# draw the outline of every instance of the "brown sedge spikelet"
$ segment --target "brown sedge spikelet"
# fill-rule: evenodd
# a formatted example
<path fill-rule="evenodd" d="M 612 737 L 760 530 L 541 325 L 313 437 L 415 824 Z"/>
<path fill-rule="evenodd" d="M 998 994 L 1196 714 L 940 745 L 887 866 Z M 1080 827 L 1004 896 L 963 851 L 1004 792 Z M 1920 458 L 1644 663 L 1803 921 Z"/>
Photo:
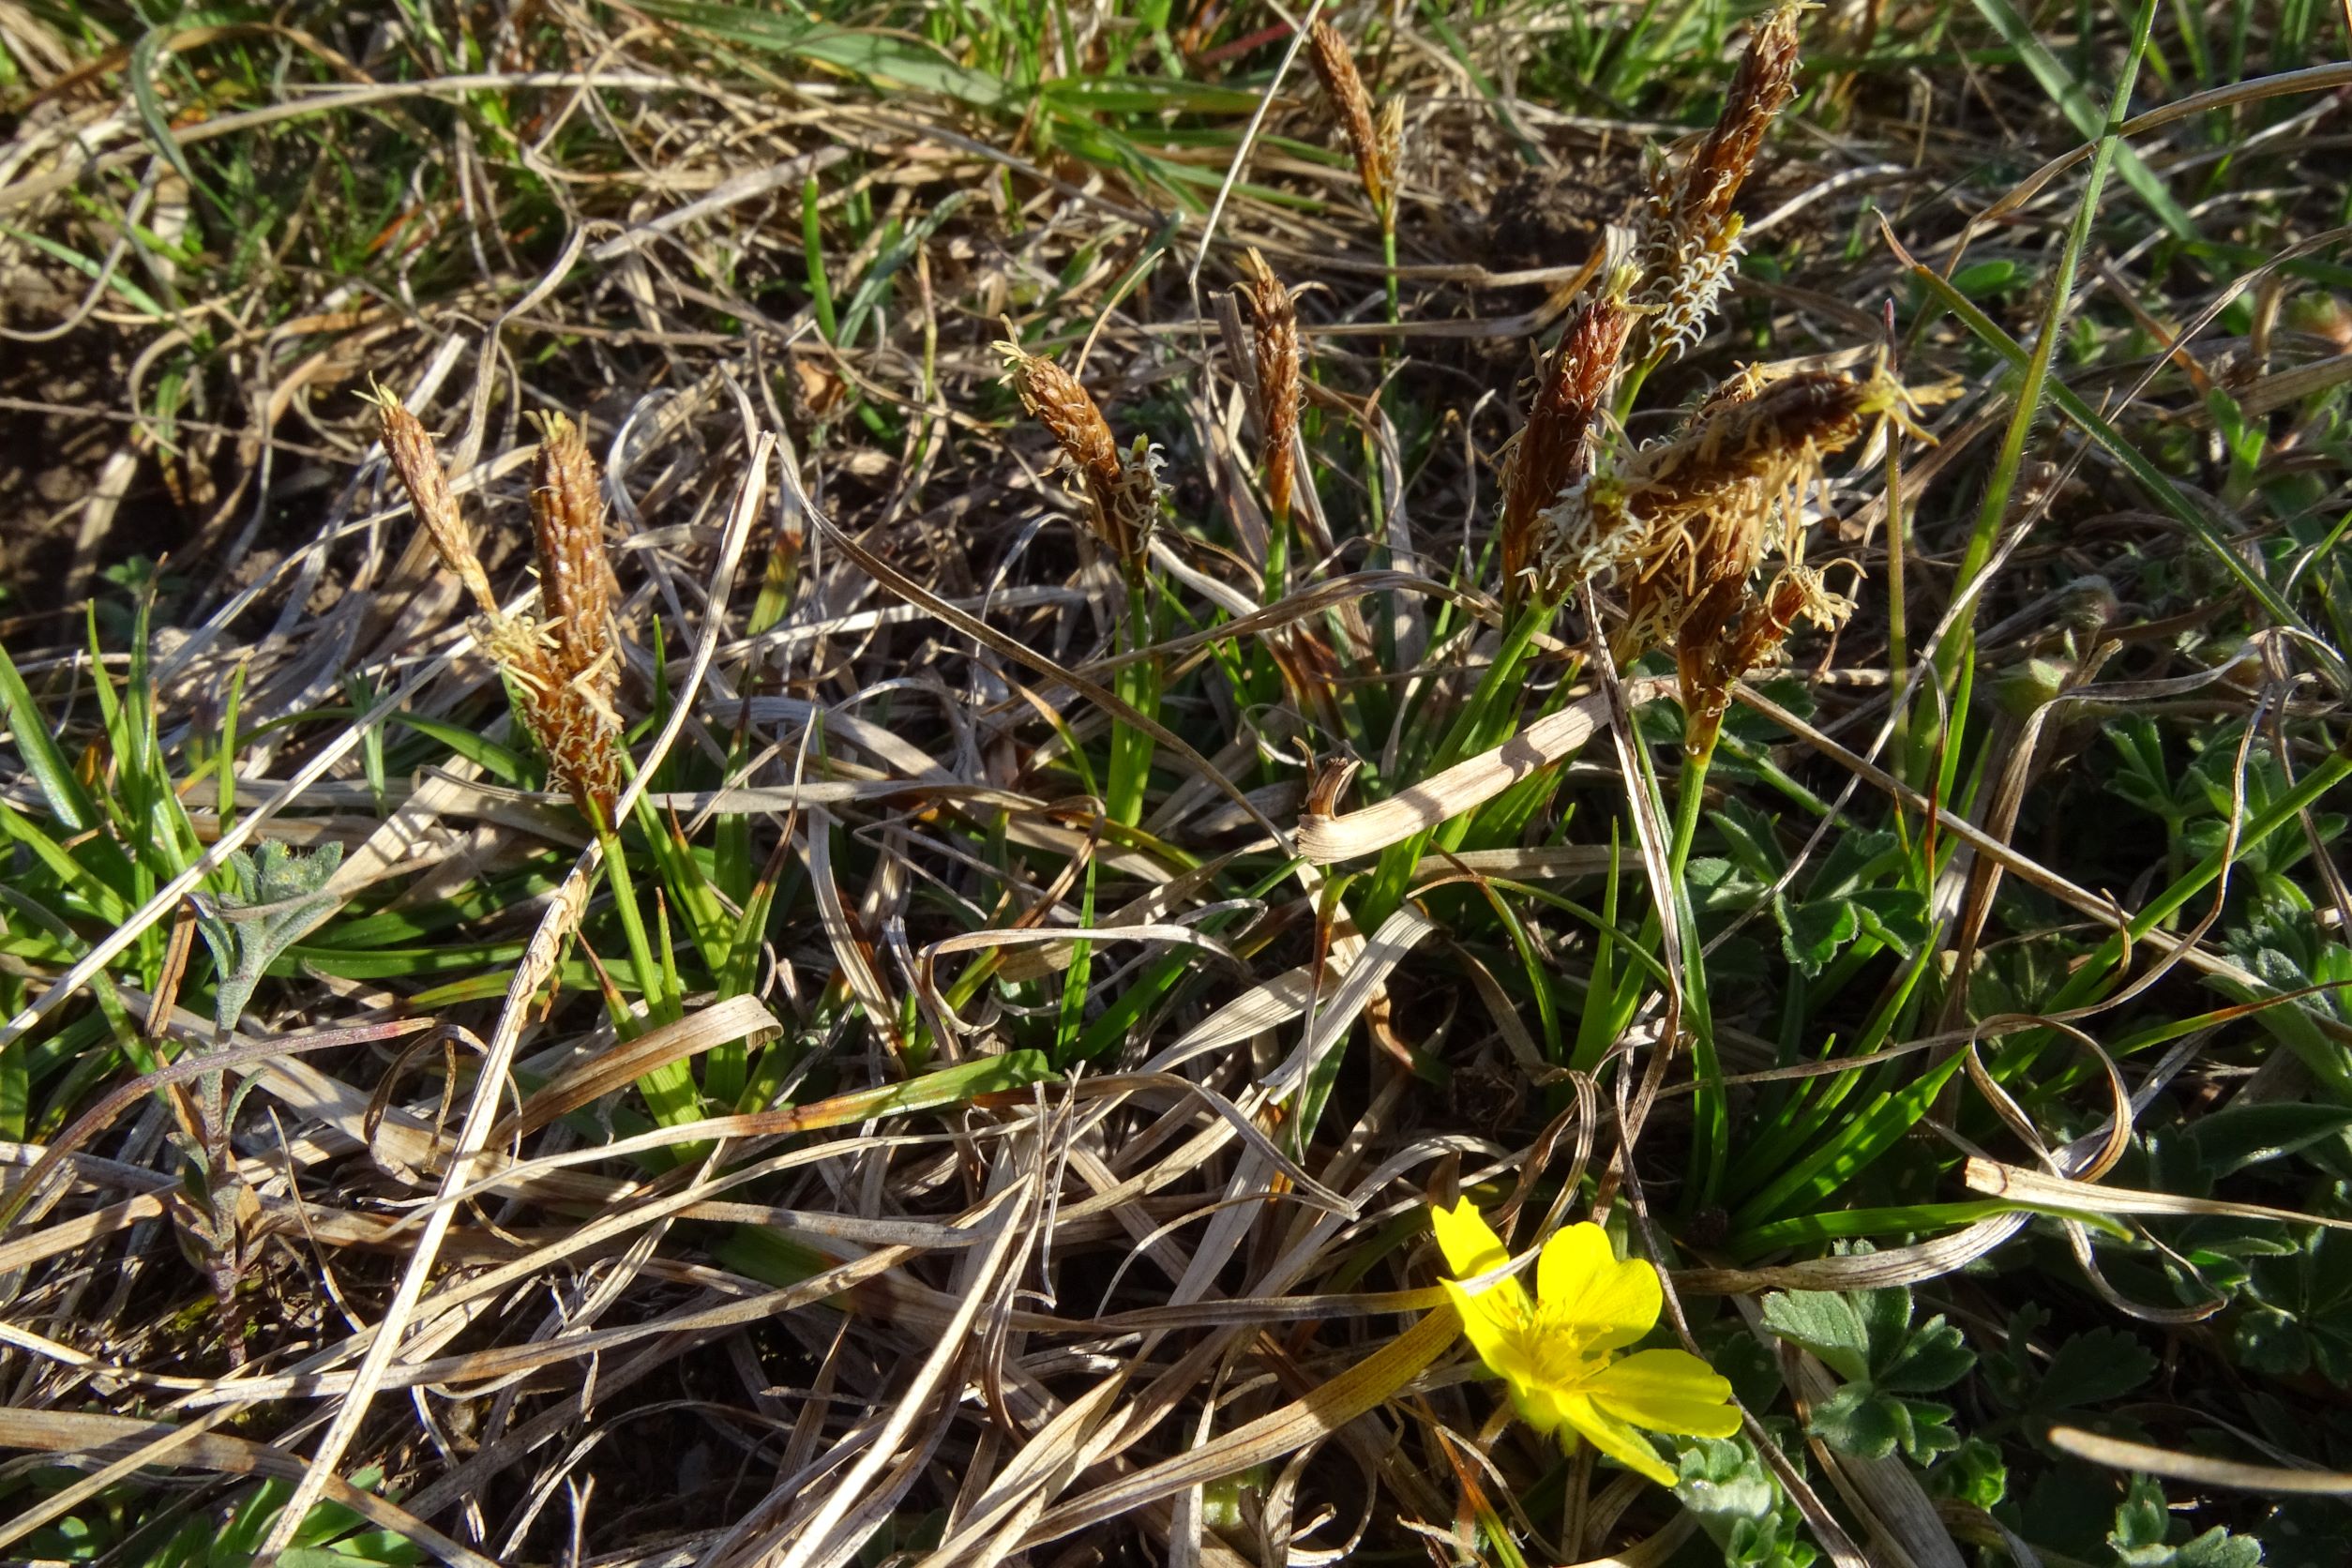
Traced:
<path fill-rule="evenodd" d="M 1629 476 L 1629 508 L 1642 520 L 1642 540 L 1637 558 L 1629 569 L 1628 619 L 1620 642 L 1629 652 L 1680 641 L 1694 612 L 1720 582 L 1745 582 L 1771 546 L 1782 543 L 1780 523 L 1819 471 L 1820 459 L 1862 437 L 1875 415 L 1902 403 L 1901 387 L 1881 370 L 1866 380 L 1832 372 L 1799 372 L 1748 392 L 1756 377 L 1737 378 L 1727 390 L 1708 400 L 1681 435 L 1638 453 Z"/>
<path fill-rule="evenodd" d="M 1753 595 L 1744 581 L 1726 582 L 1694 608 L 1681 628 L 1676 649 L 1678 671 L 1685 714 L 1684 749 L 1694 756 L 1711 752 L 1729 704 L 1731 688 L 1742 676 L 1774 659 L 1801 616 L 1821 630 L 1841 626 L 1856 608 L 1852 600 L 1831 591 L 1819 573 L 1799 562 L 1787 565 L 1760 597 Z"/>
<path fill-rule="evenodd" d="M 392 469 L 409 495 L 414 512 L 445 566 L 458 577 L 483 614 L 496 615 L 498 604 L 462 520 L 431 437 L 419 421 L 390 390 L 373 383 L 363 397 L 377 411 L 380 435 Z"/>
<path fill-rule="evenodd" d="M 1881 421 L 1908 425 L 1909 393 L 1882 367 L 1862 377 L 1815 370 L 1767 380 L 1761 372 L 1743 372 L 1702 404 L 1679 435 L 1636 452 L 1621 464 L 1569 487 L 1544 515 L 1540 570 L 1566 581 L 1613 569 L 1626 584 L 1626 619 L 1614 641 L 1620 658 L 1694 637 L 1705 641 L 1737 614 L 1741 601 L 1725 597 L 1725 583 L 1741 587 L 1774 546 L 1793 555 L 1790 516 L 1826 455 L 1844 449 Z"/>
<path fill-rule="evenodd" d="M 524 722 L 549 760 L 550 774 L 594 823 L 611 827 L 620 787 L 620 717 L 611 701 L 618 688 L 619 666 L 610 633 L 615 585 L 604 537 L 604 506 L 598 473 L 579 428 L 561 413 L 543 415 L 530 503 L 543 603 L 550 618 L 536 625 L 516 623 L 492 643 L 492 652 L 514 681 Z"/>
<path fill-rule="evenodd" d="M 1098 404 L 1075 377 L 1050 359 L 1030 354 L 1017 343 L 1006 339 L 994 345 L 1007 364 L 1006 376 L 1029 414 L 1052 435 L 1088 505 L 1089 521 L 1096 535 L 1130 574 L 1140 572 L 1159 502 L 1158 453 L 1140 438 L 1123 455 Z"/>
<path fill-rule="evenodd" d="M 1373 166 L 1377 169 L 1380 192 L 1375 204 L 1385 224 L 1394 220 L 1398 171 L 1401 165 L 1405 125 L 1405 103 L 1401 98 L 1391 98 L 1383 102 L 1376 123 Z"/>
<path fill-rule="evenodd" d="M 579 428 L 562 414 L 549 414 L 540 418 L 542 435 L 529 500 L 541 580 L 542 600 L 548 611 L 560 661 L 569 678 L 604 669 L 618 682 L 607 635 L 616 587 L 604 539 L 605 508 L 596 468 Z"/>
<path fill-rule="evenodd" d="M 1793 98 L 1798 60 L 1797 20 L 1803 6 L 1791 0 L 1762 18 L 1752 31 L 1717 121 L 1677 167 L 1669 158 L 1654 168 L 1642 234 L 1642 252 L 1648 278 L 1640 301 L 1651 309 L 1647 327 L 1648 351 L 1652 356 L 1679 353 L 1700 338 L 1740 255 L 1742 220 L 1729 208 L 1751 172 L 1771 124 Z"/>
<path fill-rule="evenodd" d="M 1545 509 L 1558 503 L 1562 491 L 1591 474 L 1593 428 L 1612 395 L 1634 319 L 1626 298 L 1632 280 L 1630 269 L 1619 269 L 1602 294 L 1583 306 L 1565 331 L 1524 426 L 1508 453 L 1499 533 L 1506 595 L 1516 596 L 1534 566 L 1540 546 L 1539 519 Z M 1559 591 L 1574 585 L 1573 581 L 1553 584 Z"/>
<path fill-rule="evenodd" d="M 558 618 L 553 624 L 502 611 L 457 512 L 452 492 L 429 433 L 397 399 L 379 386 L 372 393 L 386 451 L 435 550 L 477 604 L 480 643 L 508 682 L 518 716 L 549 761 L 550 781 L 569 794 L 578 808 L 594 822 L 611 825 L 621 784 L 620 719 L 612 705 L 619 671 L 608 637 L 613 580 L 602 537 L 602 505 L 596 471 L 576 429 L 559 415 L 549 416 L 531 498 L 544 596 Z"/>
<path fill-rule="evenodd" d="M 565 675 L 556 630 L 526 615 L 493 620 L 483 638 L 484 646 L 507 680 L 518 716 L 548 761 L 550 781 L 565 791 L 583 816 L 597 827 L 612 827 L 621 784 L 619 717 L 595 687 L 596 674 Z"/>
<path fill-rule="evenodd" d="M 1295 484 L 1294 445 L 1299 425 L 1303 384 L 1301 345 L 1294 301 L 1254 247 L 1246 254 L 1248 278 L 1242 290 L 1251 306 L 1255 329 L 1253 354 L 1262 418 L 1262 461 L 1271 516 L 1277 524 L 1289 519 Z"/>
<path fill-rule="evenodd" d="M 1716 125 L 1705 135 L 1685 172 L 1681 190 L 1683 216 L 1692 220 L 1719 219 L 1727 214 L 1733 200 L 1751 171 L 1772 123 L 1795 97 L 1794 80 L 1799 59 L 1797 26 L 1802 4 L 1783 4 L 1759 21 L 1752 31 Z"/>
<path fill-rule="evenodd" d="M 1329 22 L 1318 20 L 1309 30 L 1308 55 L 1310 66 L 1322 86 L 1356 161 L 1361 185 L 1377 214 L 1387 223 L 1394 193 L 1394 180 L 1402 143 L 1402 100 L 1390 102 L 1376 120 L 1370 98 L 1345 38 Z"/>

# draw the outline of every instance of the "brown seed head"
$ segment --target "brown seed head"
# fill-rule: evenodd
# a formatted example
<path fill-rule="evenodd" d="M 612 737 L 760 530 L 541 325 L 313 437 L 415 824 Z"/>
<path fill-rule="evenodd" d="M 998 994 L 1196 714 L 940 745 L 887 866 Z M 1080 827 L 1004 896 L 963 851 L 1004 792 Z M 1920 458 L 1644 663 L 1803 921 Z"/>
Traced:
<path fill-rule="evenodd" d="M 1156 456 L 1140 440 L 1132 454 L 1123 454 L 1097 403 L 1076 378 L 1051 360 L 1033 355 L 1008 340 L 994 345 L 1007 362 L 1006 377 L 1021 399 L 1026 411 L 1050 432 L 1088 505 L 1089 520 L 1096 535 L 1131 569 L 1138 566 L 1157 505 Z"/>
<path fill-rule="evenodd" d="M 1824 630 L 1842 625 L 1854 610 L 1853 602 L 1830 591 L 1818 573 L 1801 564 L 1792 564 L 1779 574 L 1759 599 L 1743 583 L 1724 585 L 1693 607 L 1675 645 L 1685 714 L 1685 749 L 1696 755 L 1711 750 L 1729 702 L 1731 687 L 1748 672 L 1774 659 L 1800 616 Z"/>
<path fill-rule="evenodd" d="M 1247 252 L 1248 279 L 1242 291 L 1251 305 L 1255 328 L 1253 355 L 1263 421 L 1262 459 L 1271 511 L 1277 522 L 1289 516 L 1295 482 L 1293 445 L 1298 429 L 1302 394 L 1302 356 L 1294 301 L 1254 248 Z"/>
<path fill-rule="evenodd" d="M 518 718 L 549 760 L 550 776 L 593 822 L 611 823 L 621 782 L 620 719 L 611 701 L 617 688 L 618 664 L 607 637 L 614 585 L 602 537 L 603 512 L 595 466 L 576 428 L 560 415 L 547 417 L 531 502 L 545 601 L 556 621 L 502 612 L 464 528 L 429 435 L 397 400 L 378 386 L 371 399 L 378 410 L 386 451 L 444 563 L 462 580 L 483 614 L 477 625 L 483 647 L 509 682 Z"/>
<path fill-rule="evenodd" d="M 1593 427 L 1612 394 L 1634 318 L 1626 300 L 1627 279 L 1621 274 L 1603 294 L 1581 308 L 1564 334 L 1524 427 L 1507 459 L 1500 537 L 1506 591 L 1515 594 L 1539 550 L 1538 515 L 1560 500 L 1562 491 L 1591 473 Z"/>
<path fill-rule="evenodd" d="M 543 594 L 559 661 L 568 680 L 597 670 L 596 686 L 607 696 L 617 680 L 617 666 L 610 656 L 609 625 L 616 587 L 604 539 L 605 510 L 596 467 L 578 426 L 559 413 L 541 418 L 542 434 L 529 499 Z"/>
<path fill-rule="evenodd" d="M 1319 19 L 1310 29 L 1308 53 L 1311 68 L 1320 83 L 1355 158 L 1363 189 L 1385 222 L 1393 191 L 1393 177 L 1401 143 L 1401 104 L 1392 105 L 1385 123 L 1376 123 L 1371 101 L 1344 37 L 1331 24 Z"/>
<path fill-rule="evenodd" d="M 1701 337 L 1740 255 L 1742 222 L 1730 206 L 1752 171 L 1769 127 L 1793 98 L 1798 55 L 1797 19 L 1802 6 L 1790 2 L 1769 13 L 1752 31 L 1717 122 L 1678 163 L 1670 158 L 1656 165 L 1640 242 L 1648 276 L 1640 299 L 1651 309 L 1645 333 L 1649 352 L 1680 352 Z"/>
<path fill-rule="evenodd" d="M 549 761 L 550 781 L 565 792 L 590 822 L 612 826 L 621 782 L 619 717 L 594 688 L 596 671 L 566 675 L 556 633 L 526 614 L 493 621 L 484 640 L 485 647 L 508 679 L 517 715 Z"/>
<path fill-rule="evenodd" d="M 1378 195 L 1373 194 L 1373 186 L 1367 183 L 1366 189 L 1385 221 L 1392 216 L 1397 180 L 1397 172 L 1401 166 L 1405 123 L 1405 103 L 1401 98 L 1390 98 L 1382 105 L 1376 122 L 1374 165 L 1378 173 Z"/>
<path fill-rule="evenodd" d="M 1742 611 L 1751 600 L 1745 579 L 1721 580 L 1689 602 L 1674 641 L 1678 675 L 1685 712 L 1685 747 L 1696 753 L 1711 740 L 1727 705 L 1728 687 L 1739 672 L 1733 666 Z"/>
<path fill-rule="evenodd" d="M 1700 143 L 1681 181 L 1679 217 L 1692 226 L 1722 219 L 1751 172 L 1770 125 L 1795 97 L 1795 77 L 1799 57 L 1797 24 L 1801 4 L 1784 4 L 1756 23 L 1716 123 Z"/>
<path fill-rule="evenodd" d="M 1010 341 L 994 345 L 1007 362 L 1006 377 L 1021 400 L 1025 410 L 1051 433 L 1066 463 L 1085 482 L 1116 483 L 1119 465 L 1118 445 L 1099 408 L 1083 385 L 1054 361 L 1029 354 Z"/>
<path fill-rule="evenodd" d="M 1732 395 L 1712 398 L 1678 437 L 1641 450 L 1631 466 L 1635 510 L 1654 527 L 1718 508 L 1737 491 L 1758 490 L 1769 501 L 1817 475 L 1820 457 L 1844 448 L 1864 432 L 1878 406 L 1878 382 L 1829 372 L 1803 372 L 1779 379 L 1743 396 L 1736 380 Z"/>
<path fill-rule="evenodd" d="M 1743 585 L 1772 547 L 1793 544 L 1787 523 L 1804 489 L 1818 475 L 1822 457 L 1848 446 L 1880 421 L 1901 422 L 1910 396 L 1881 369 L 1864 377 L 1806 371 L 1769 381 L 1754 374 L 1737 378 L 1701 406 L 1680 435 L 1635 453 L 1621 468 L 1572 485 L 1543 517 L 1542 563 L 1553 573 L 1616 571 L 1625 587 L 1627 620 L 1615 640 L 1621 658 L 1661 645 L 1683 646 L 1687 635 L 1706 641 L 1739 607 L 1717 596 L 1724 583 Z"/>
<path fill-rule="evenodd" d="M 420 423 L 390 391 L 376 384 L 365 397 L 378 412 L 381 438 L 393 469 L 410 496 L 413 509 L 445 566 L 456 575 L 484 613 L 496 614 L 497 603 L 462 520 L 430 436 Z"/>

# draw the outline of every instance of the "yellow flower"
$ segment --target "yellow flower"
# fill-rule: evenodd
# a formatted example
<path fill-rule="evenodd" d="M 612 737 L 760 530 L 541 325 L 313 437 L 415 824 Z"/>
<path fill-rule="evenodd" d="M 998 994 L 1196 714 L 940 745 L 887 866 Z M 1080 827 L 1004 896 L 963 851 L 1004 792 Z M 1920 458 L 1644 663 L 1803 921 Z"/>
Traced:
<path fill-rule="evenodd" d="M 1651 1349 L 1618 1358 L 1611 1353 L 1649 1334 L 1663 1308 L 1663 1290 L 1654 1267 L 1644 1259 L 1619 1261 L 1604 1229 L 1589 1222 L 1563 1228 L 1545 1243 L 1538 1261 L 1536 1296 L 1511 1276 L 1474 1289 L 1456 1282 L 1491 1273 L 1509 1262 L 1509 1250 L 1466 1199 L 1451 1211 L 1432 1207 L 1433 1229 L 1455 1278 L 1443 1282 L 1464 1322 L 1466 1334 L 1488 1368 L 1507 1381 L 1520 1417 L 1546 1434 L 1567 1426 L 1608 1456 L 1663 1485 L 1671 1485 L 1676 1476 L 1636 1429 L 1727 1439 L 1742 1425 L 1728 1382 L 1696 1356 L 1679 1349 Z"/>

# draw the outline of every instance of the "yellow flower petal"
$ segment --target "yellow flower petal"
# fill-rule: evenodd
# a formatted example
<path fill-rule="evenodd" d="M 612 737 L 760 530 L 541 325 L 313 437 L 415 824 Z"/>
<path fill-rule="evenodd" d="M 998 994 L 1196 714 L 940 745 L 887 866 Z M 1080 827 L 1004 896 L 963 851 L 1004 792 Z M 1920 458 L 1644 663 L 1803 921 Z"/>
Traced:
<path fill-rule="evenodd" d="M 1644 1351 L 1616 1361 L 1588 1380 L 1581 1390 L 1592 1402 L 1618 1419 L 1651 1431 L 1725 1439 L 1741 1429 L 1741 1414 L 1731 1400 L 1732 1386 L 1705 1362 L 1684 1350 L 1663 1349 Z"/>
<path fill-rule="evenodd" d="M 1530 1314 L 1524 1290 L 1515 1280 L 1507 1279 L 1475 1294 L 1452 1279 L 1440 1281 L 1462 1318 L 1465 1335 L 1489 1369 L 1518 1383 L 1528 1376 L 1531 1361 L 1525 1341 Z"/>
<path fill-rule="evenodd" d="M 1619 1261 L 1604 1229 L 1586 1221 L 1560 1229 L 1545 1243 L 1538 1266 L 1538 1296 L 1547 1319 L 1576 1333 L 1586 1351 L 1597 1352 L 1634 1343 L 1652 1329 L 1663 1307 L 1663 1291 L 1654 1268 L 1644 1259 Z"/>
<path fill-rule="evenodd" d="M 1563 1398 L 1550 1387 L 1530 1381 L 1509 1380 L 1514 1408 L 1520 1419 L 1540 1434 L 1550 1434 L 1558 1430 L 1568 1419 Z"/>
<path fill-rule="evenodd" d="M 1566 1424 L 1602 1453 L 1662 1485 L 1672 1486 L 1677 1473 L 1660 1459 L 1651 1444 L 1635 1429 L 1597 1407 L 1594 1402 L 1580 1395 L 1570 1395 L 1560 1401 Z"/>
<path fill-rule="evenodd" d="M 1451 1211 L 1433 1206 L 1431 1212 L 1432 1228 L 1453 1274 L 1458 1279 L 1470 1278 L 1502 1266 L 1510 1259 L 1509 1250 L 1473 1205 L 1465 1198 Z"/>

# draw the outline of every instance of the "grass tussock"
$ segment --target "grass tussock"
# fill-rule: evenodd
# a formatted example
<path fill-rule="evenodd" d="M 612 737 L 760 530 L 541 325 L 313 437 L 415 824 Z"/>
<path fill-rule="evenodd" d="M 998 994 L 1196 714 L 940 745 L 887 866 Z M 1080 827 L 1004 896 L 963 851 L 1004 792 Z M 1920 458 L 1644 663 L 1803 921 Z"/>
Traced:
<path fill-rule="evenodd" d="M 0 417 L 11 422 L 0 595 L 0 1560 L 99 1565 L 1369 1562 L 2333 1568 L 2352 1388 L 2352 902 L 2343 867 L 2352 435 L 2339 17 L 2318 7 L 1325 7 L 1306 33 L 1263 6 L 289 5 L 267 16 L 46 0 L 0 10 Z"/>

